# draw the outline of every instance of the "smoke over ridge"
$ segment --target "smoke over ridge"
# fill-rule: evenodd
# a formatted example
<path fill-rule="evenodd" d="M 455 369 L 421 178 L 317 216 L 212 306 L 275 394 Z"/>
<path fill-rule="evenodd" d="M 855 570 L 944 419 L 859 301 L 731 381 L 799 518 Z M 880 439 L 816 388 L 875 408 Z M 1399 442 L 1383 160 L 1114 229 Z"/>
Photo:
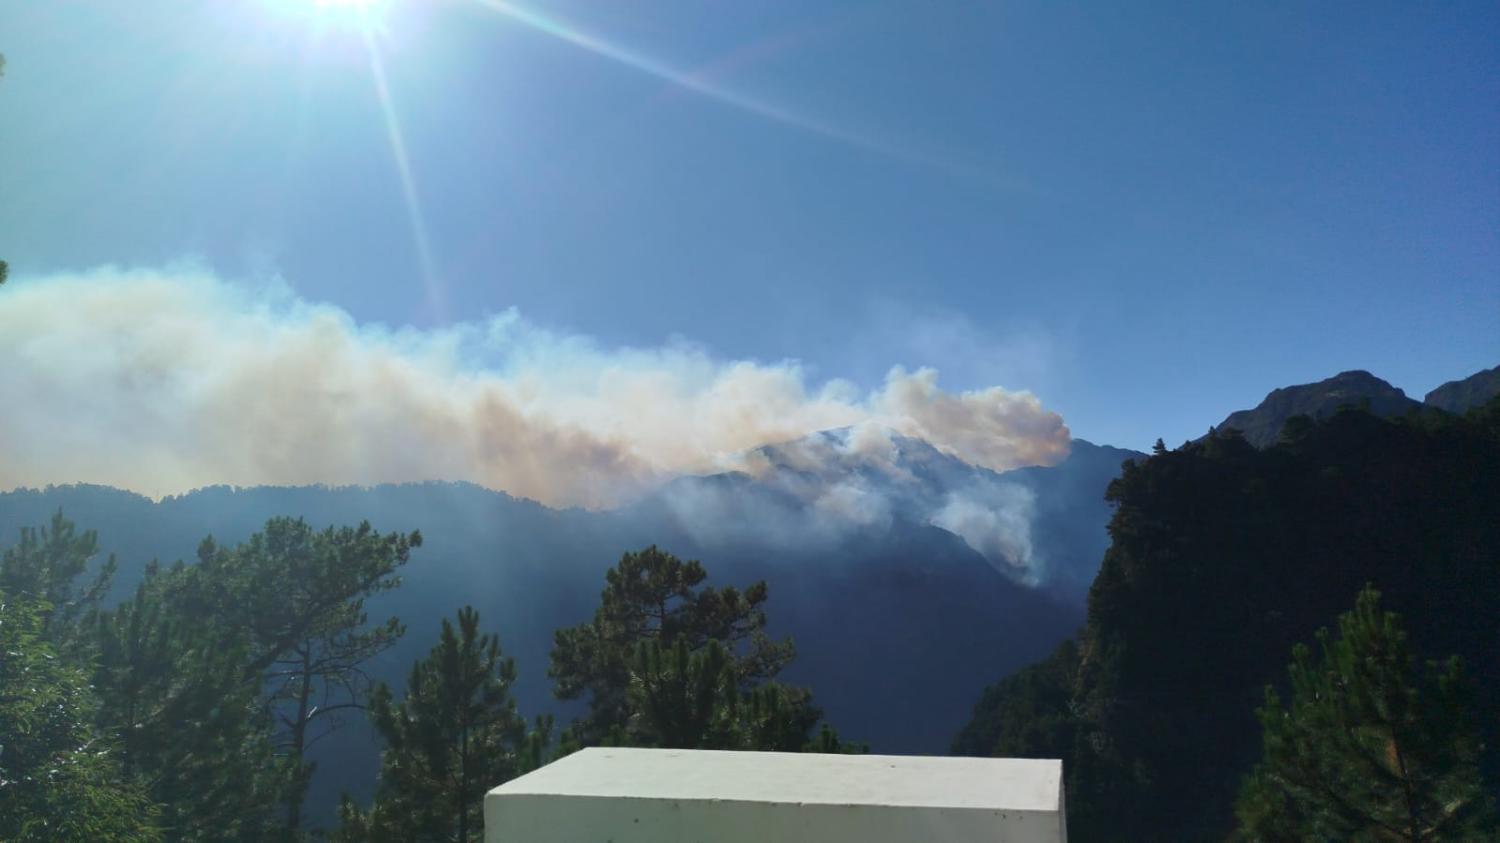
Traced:
<path fill-rule="evenodd" d="M 745 455 L 763 445 L 797 439 L 819 430 L 873 424 L 925 441 L 944 454 L 994 471 L 1059 461 L 1068 453 L 1069 430 L 1030 393 L 995 389 L 946 393 L 933 369 L 892 368 L 880 388 L 864 392 L 845 380 L 814 381 L 800 363 L 719 360 L 703 348 L 681 340 L 658 348 L 603 348 L 591 340 L 538 328 L 514 312 L 438 329 L 398 329 L 360 323 L 334 305 L 307 302 L 284 289 L 255 291 L 219 280 L 205 270 L 101 270 L 11 281 L 0 293 L 0 489 L 72 482 L 104 483 L 159 496 L 213 484 L 369 484 L 437 479 L 466 480 L 548 504 L 601 508 L 626 503 L 674 476 L 745 467 Z M 973 513 L 953 512 L 954 522 L 974 519 Z"/>
<path fill-rule="evenodd" d="M 748 453 L 743 465 L 754 484 L 713 482 L 717 478 L 686 478 L 665 488 L 658 496 L 681 527 L 704 546 L 758 544 L 792 547 L 832 547 L 847 541 L 854 532 L 878 536 L 898 522 L 936 526 L 956 535 L 1006 575 L 1031 586 L 1050 579 L 1048 560 L 1034 548 L 1031 525 L 1036 513 L 1036 495 L 1031 489 L 992 471 L 943 453 L 927 442 L 868 421 L 848 428 L 823 431 L 794 441 L 765 446 Z"/>

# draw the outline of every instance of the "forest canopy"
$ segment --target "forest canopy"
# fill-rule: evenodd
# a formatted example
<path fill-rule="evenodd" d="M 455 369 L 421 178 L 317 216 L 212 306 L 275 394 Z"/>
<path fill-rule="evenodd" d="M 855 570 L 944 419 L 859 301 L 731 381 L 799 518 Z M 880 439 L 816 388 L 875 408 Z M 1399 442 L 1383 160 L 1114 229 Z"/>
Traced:
<path fill-rule="evenodd" d="M 1089 595 L 1087 626 L 1049 659 L 991 686 L 953 746 L 960 754 L 1062 757 L 1067 771 L 1070 833 L 1081 839 L 1221 839 L 1235 828 L 1234 800 L 1261 751 L 1257 708 L 1265 703 L 1265 686 L 1287 689 L 1287 654 L 1349 609 L 1367 583 L 1382 593 L 1382 606 L 1401 615 L 1414 650 L 1434 659 L 1460 659 L 1475 712 L 1500 711 L 1500 404 L 1499 398 L 1461 418 L 1439 415 L 1389 421 L 1352 409 L 1320 422 L 1295 418 L 1275 446 L 1259 451 L 1230 430 L 1129 464 L 1107 492 L 1117 508 L 1110 525 L 1112 543 Z M 1479 767 L 1490 795 L 1500 780 L 1500 720 L 1479 720 Z"/>

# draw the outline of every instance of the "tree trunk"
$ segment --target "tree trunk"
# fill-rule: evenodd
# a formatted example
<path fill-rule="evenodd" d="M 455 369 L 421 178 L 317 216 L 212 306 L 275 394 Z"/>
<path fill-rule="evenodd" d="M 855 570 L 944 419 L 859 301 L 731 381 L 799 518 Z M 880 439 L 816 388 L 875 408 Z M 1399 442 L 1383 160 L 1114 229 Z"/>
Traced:
<path fill-rule="evenodd" d="M 1422 839 L 1420 817 L 1412 787 L 1411 779 L 1394 725 L 1391 726 L 1391 739 L 1397 763 L 1403 789 L 1404 798 L 1408 816 L 1410 839 L 1413 843 L 1421 843 Z"/>
<path fill-rule="evenodd" d="M 460 785 L 457 797 L 458 804 L 459 834 L 459 843 L 467 843 L 468 839 L 467 820 L 468 778 L 467 758 L 468 754 L 468 730 L 465 724 L 461 729 L 460 770 Z"/>
<path fill-rule="evenodd" d="M 301 649 L 300 653 L 303 667 L 296 716 L 292 730 L 292 754 L 298 764 L 297 777 L 288 794 L 287 807 L 287 826 L 290 838 L 295 839 L 300 827 L 301 811 L 306 795 L 307 783 L 304 779 L 302 767 L 305 748 L 307 718 L 312 680 L 310 669 L 310 649 Z"/>

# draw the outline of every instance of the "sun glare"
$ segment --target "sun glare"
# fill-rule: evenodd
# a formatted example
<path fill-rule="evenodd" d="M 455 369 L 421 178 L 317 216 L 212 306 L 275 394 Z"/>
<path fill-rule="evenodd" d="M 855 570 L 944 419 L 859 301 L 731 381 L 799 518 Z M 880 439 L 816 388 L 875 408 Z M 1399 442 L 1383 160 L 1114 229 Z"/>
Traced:
<path fill-rule="evenodd" d="M 339 17 L 366 22 L 376 20 L 389 4 L 389 0 L 312 0 L 313 5 L 321 17 L 330 18 Z"/>
<path fill-rule="evenodd" d="M 319 26 L 346 27 L 360 29 L 378 28 L 393 0 L 273 0 L 272 4 L 282 11 L 305 19 Z"/>
<path fill-rule="evenodd" d="M 311 0 L 313 6 L 325 14 L 346 14 L 363 15 L 370 14 L 386 4 L 383 0 Z"/>

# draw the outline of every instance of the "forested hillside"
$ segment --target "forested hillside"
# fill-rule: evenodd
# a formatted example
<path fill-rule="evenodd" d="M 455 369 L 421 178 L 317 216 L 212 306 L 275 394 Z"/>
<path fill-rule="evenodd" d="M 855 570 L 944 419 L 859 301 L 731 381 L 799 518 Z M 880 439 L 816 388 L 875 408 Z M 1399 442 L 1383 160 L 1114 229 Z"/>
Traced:
<path fill-rule="evenodd" d="M 220 546 L 234 547 L 264 528 L 268 519 L 291 514 L 319 527 L 370 522 L 382 530 L 421 531 L 425 544 L 412 552 L 400 587 L 371 595 L 365 605 L 371 618 L 399 617 L 408 632 L 363 665 L 371 677 L 400 687 L 414 661 L 427 655 L 441 620 L 466 604 L 475 606 L 516 666 L 509 692 L 526 715 L 552 713 L 564 724 L 580 711 L 576 703 L 556 699 L 546 673 L 555 630 L 585 621 L 597 604 L 604 573 L 626 551 L 656 544 L 685 558 L 701 558 L 714 586 L 766 581 L 771 597 L 765 608 L 770 635 L 793 638 L 799 652 L 780 678 L 810 689 L 841 734 L 883 753 L 939 753 L 962 722 L 985 681 L 1041 657 L 1082 622 L 1077 606 L 1012 581 L 956 536 L 936 527 L 902 520 L 818 540 L 767 517 L 724 525 L 740 530 L 727 542 L 715 523 L 691 523 L 669 511 L 644 506 L 613 513 L 555 510 L 466 484 L 424 484 L 369 488 L 213 488 L 157 502 L 127 492 L 99 487 L 65 487 L 0 495 L 0 528 L 11 537 L 23 526 L 46 524 L 56 511 L 99 534 L 100 560 L 113 552 L 119 564 L 106 604 L 133 594 L 148 562 L 194 561 L 200 541 L 211 534 Z M 305 807 L 312 825 L 331 822 L 340 792 L 365 801 L 373 792 L 381 740 L 356 710 L 342 714 L 348 725 L 309 745 L 308 757 L 319 765 L 310 778 Z M 1119 461 L 1092 482 L 1078 475 L 1078 494 L 1096 498 Z M 1100 506 L 1083 506 L 1089 536 L 1102 529 Z"/>
<path fill-rule="evenodd" d="M 1222 840 L 1235 826 L 1233 802 L 1261 747 L 1256 713 L 1268 684 L 1284 688 L 1293 647 L 1353 608 L 1356 596 L 1368 583 L 1381 593 L 1383 607 L 1401 616 L 1414 651 L 1429 659 L 1461 656 L 1476 713 L 1500 711 L 1500 448 L 1500 403 L 1494 402 L 1468 416 L 1391 421 L 1358 411 L 1340 412 L 1321 422 L 1299 417 L 1288 422 L 1277 445 L 1260 451 L 1236 434 L 1220 434 L 1130 465 L 1107 493 L 1118 508 L 1110 525 L 1112 543 L 1089 596 L 1087 624 L 1077 642 L 1062 645 L 1052 657 L 988 688 L 953 748 L 963 754 L 1063 757 L 1068 770 L 1069 830 L 1080 840 Z M 1500 720 L 1481 715 L 1482 764 L 1493 795 L 1500 766 Z M 1307 752 L 1332 751 L 1314 743 Z"/>
<path fill-rule="evenodd" d="M 1336 622 L 1399 653 L 1425 658 L 1461 661 L 1423 674 L 1394 656 L 1388 674 L 1456 712 L 1500 709 L 1500 403 L 1459 417 L 1437 412 L 1388 420 L 1357 409 L 1287 420 L 1277 443 L 1259 450 L 1232 429 L 1151 457 L 1080 442 L 1063 466 L 984 476 L 917 443 L 901 443 L 908 466 L 891 474 L 855 461 L 831 476 L 730 474 L 690 479 L 622 511 L 556 510 L 462 483 L 339 488 L 212 488 L 158 502 L 110 488 L 79 486 L 0 494 L 0 522 L 8 531 L 31 524 L 0 565 L 14 650 L 28 654 L 0 682 L 19 682 L 46 663 L 49 693 L 68 700 L 63 737 L 117 748 L 83 766 L 60 745 L 43 745 L 10 765 L 66 762 L 79 772 L 56 792 L 99 801 L 97 815 L 143 839 L 260 839 L 328 827 L 349 841 L 454 825 L 472 836 L 482 784 L 511 776 L 574 746 L 596 743 L 937 753 L 971 713 L 951 749 L 962 754 L 1063 757 L 1075 840 L 1223 839 L 1241 817 L 1281 817 L 1277 747 L 1297 739 L 1320 752 L 1329 741 L 1265 696 L 1269 684 L 1302 713 L 1314 662 L 1292 650 Z M 1029 502 L 1028 571 L 1065 563 L 1046 587 L 1026 584 L 963 536 L 921 520 L 946 505 L 945 488 L 984 493 L 997 508 Z M 1494 792 L 1497 722 L 1441 713 L 1429 706 L 1410 728 L 1480 764 Z M 816 520 L 823 490 L 850 486 L 893 503 L 857 529 Z M 1439 768 L 1428 803 L 1465 806 L 1452 822 L 1487 822 L 1475 789 L 1463 768 L 1416 753 Z M 1078 559 L 1100 545 L 1087 526 L 1114 512 L 1085 617 L 1065 596 L 1087 569 Z M 462 744 L 442 706 L 459 697 L 491 754 L 459 758 L 433 748 Z M 454 815 L 417 810 L 441 792 L 468 806 Z M 1133 454 L 1107 493 L 1085 498 Z M 1327 769 L 1360 768 L 1330 749 Z M 40 806 L 46 789 L 10 793 Z M 1342 620 L 1368 586 L 1358 621 Z M 58 511 L 100 535 L 73 529 Z"/>
<path fill-rule="evenodd" d="M 796 659 L 795 642 L 767 634 L 765 582 L 709 587 L 704 566 L 653 547 L 624 555 L 608 570 L 592 621 L 554 630 L 547 673 L 559 698 L 586 702 L 588 714 L 556 734 L 557 717 L 524 712 L 513 693 L 518 666 L 470 604 L 441 619 L 437 643 L 400 678 L 380 678 L 376 665 L 408 631 L 401 618 L 370 613 L 373 598 L 395 592 L 422 534 L 379 533 L 367 525 L 315 530 L 302 519 L 276 518 L 232 548 L 205 538 L 191 563 L 148 564 L 129 598 L 114 604 L 105 599 L 117 568 L 111 559 L 96 567 L 97 536 L 56 515 L 42 528 L 26 529 L 0 559 L 0 839 L 10 841 L 246 841 L 324 839 L 308 803 L 321 765 L 348 772 L 358 759 L 311 750 L 365 711 L 381 739 L 374 799 L 344 795 L 334 840 L 475 840 L 482 826 L 481 797 L 487 789 L 585 745 L 861 753 L 865 745 L 842 740 L 808 689 L 786 683 L 780 674 Z"/>

